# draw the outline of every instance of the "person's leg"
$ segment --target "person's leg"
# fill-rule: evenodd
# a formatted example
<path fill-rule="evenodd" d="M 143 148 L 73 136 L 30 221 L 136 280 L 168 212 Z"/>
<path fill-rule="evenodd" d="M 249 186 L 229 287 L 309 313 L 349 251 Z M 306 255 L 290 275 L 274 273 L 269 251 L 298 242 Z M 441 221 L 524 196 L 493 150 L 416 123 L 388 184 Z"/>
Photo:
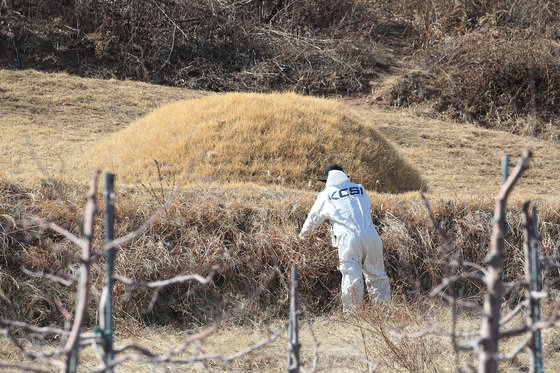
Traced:
<path fill-rule="evenodd" d="M 363 263 L 363 271 L 368 291 L 369 299 L 375 301 L 382 301 L 389 300 L 391 295 L 390 283 L 384 269 L 383 252 L 382 242 L 377 232 L 372 233 L 363 237 L 362 242 L 364 248 Z"/>
<path fill-rule="evenodd" d="M 360 247 L 350 234 L 348 234 L 338 238 L 337 242 L 339 258 L 339 267 L 342 275 L 341 292 L 341 299 L 344 312 L 349 312 L 358 308 L 362 305 L 364 289 L 361 266 L 362 256 Z"/>

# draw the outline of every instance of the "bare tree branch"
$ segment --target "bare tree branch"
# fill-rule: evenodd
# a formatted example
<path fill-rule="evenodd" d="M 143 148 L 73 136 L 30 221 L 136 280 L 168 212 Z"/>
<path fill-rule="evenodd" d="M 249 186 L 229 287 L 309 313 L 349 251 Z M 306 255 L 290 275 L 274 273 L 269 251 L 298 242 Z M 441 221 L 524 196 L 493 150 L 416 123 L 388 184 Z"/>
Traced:
<path fill-rule="evenodd" d="M 488 264 L 487 272 L 485 278 L 487 291 L 483 307 L 484 316 L 480 330 L 482 349 L 479 355 L 479 371 L 487 373 L 497 373 L 497 362 L 495 358 L 498 353 L 499 329 L 501 299 L 503 294 L 502 274 L 504 265 L 504 249 L 505 213 L 507 199 L 516 182 L 527 167 L 532 154 L 529 149 L 519 160 L 516 167 L 508 178 L 503 184 L 496 199 L 494 214 L 494 220 L 493 229 L 491 237 L 491 245 L 487 260 Z"/>
<path fill-rule="evenodd" d="M 67 356 L 66 363 L 66 371 L 69 371 L 71 367 L 71 361 L 78 347 L 79 338 L 82 326 L 87 313 L 87 306 L 90 288 L 90 266 L 89 262 L 92 249 L 92 245 L 95 219 L 95 215 L 98 209 L 96 197 L 97 187 L 97 183 L 100 171 L 96 170 L 90 181 L 90 186 L 85 211 L 83 233 L 85 241 L 82 247 L 80 270 L 79 298 L 77 306 L 73 325 L 68 339 L 64 348 Z"/>
<path fill-rule="evenodd" d="M 477 273 L 471 273 L 464 273 L 462 274 L 449 276 L 444 278 L 441 283 L 432 289 L 429 294 L 429 297 L 434 297 L 439 294 L 443 292 L 445 288 L 453 284 L 457 281 L 461 279 L 473 279 L 481 281 L 483 280 L 481 276 Z"/>
<path fill-rule="evenodd" d="M 76 280 L 77 282 L 78 278 L 72 275 L 69 280 L 65 278 L 42 272 L 44 271 L 34 272 L 29 270 L 23 267 L 21 267 L 22 271 L 26 274 L 33 277 L 40 278 L 44 278 L 54 282 L 57 282 L 67 287 L 73 285 Z"/>
<path fill-rule="evenodd" d="M 506 324 L 510 321 L 517 315 L 518 315 L 521 310 L 528 306 L 528 302 L 527 301 L 523 301 L 523 302 L 518 303 L 514 309 L 512 310 L 505 316 L 500 320 L 500 326 L 502 326 Z"/>
<path fill-rule="evenodd" d="M 30 352 L 24 348 L 14 336 L 10 333 L 8 337 L 12 342 L 28 359 L 40 361 L 49 365 L 57 367 L 61 369 L 65 369 L 65 364 L 58 360 L 52 358 L 60 356 L 61 350 L 57 350 L 57 351 L 49 353 L 38 353 Z"/>
<path fill-rule="evenodd" d="M 497 355 L 496 360 L 500 361 L 501 360 L 510 360 L 512 359 L 520 352 L 531 342 L 532 338 L 532 333 L 528 333 L 526 337 L 515 347 L 508 353 L 506 354 L 501 355 Z"/>
<path fill-rule="evenodd" d="M 34 217 L 31 221 L 24 221 L 24 226 L 27 227 L 31 226 L 30 222 L 35 222 L 37 226 L 43 229 L 50 229 L 62 235 L 69 240 L 81 248 L 86 244 L 86 240 L 79 238 L 72 233 L 56 224 L 52 222 L 45 221 L 44 219 L 38 217 Z"/>
<path fill-rule="evenodd" d="M 138 282 L 120 275 L 114 275 L 113 278 L 127 285 L 131 286 L 135 288 L 137 287 L 160 288 L 174 284 L 188 281 L 193 280 L 197 281 L 201 284 L 207 284 L 212 281 L 213 276 L 218 269 L 218 266 L 214 266 L 208 276 L 204 277 L 198 274 L 181 275 L 165 280 L 161 280 L 150 282 Z"/>
<path fill-rule="evenodd" d="M 7 362 L 0 361 L 0 368 L 7 368 L 5 369 L 11 368 L 16 369 L 20 371 L 28 372 L 43 373 L 49 373 L 49 371 L 21 365 L 17 364 L 14 364 Z"/>
<path fill-rule="evenodd" d="M 126 235 L 105 245 L 103 251 L 92 255 L 95 214 L 97 210 L 96 190 L 99 171 L 96 171 L 91 179 L 84 216 L 83 231 L 83 238 L 79 238 L 67 230 L 53 223 L 37 218 L 31 221 L 24 221 L 24 226 L 29 226 L 32 222 L 44 229 L 50 229 L 60 234 L 81 248 L 78 298 L 73 322 L 69 329 L 51 328 L 42 328 L 19 322 L 0 319 L 0 325 L 6 329 L 5 333 L 27 358 L 39 361 L 67 372 L 71 371 L 77 367 L 77 357 L 80 349 L 90 343 L 96 352 L 104 343 L 98 332 L 83 333 L 82 328 L 86 314 L 90 288 L 90 274 L 92 267 L 98 266 L 94 260 L 103 255 L 109 250 L 115 250 L 119 246 L 141 235 L 160 218 L 166 207 L 177 199 L 179 189 L 175 193 L 175 197 L 168 201 L 152 215 L 141 227 Z M 120 356 L 106 365 L 100 357 L 102 371 L 115 367 L 124 361 L 131 360 L 149 363 L 183 364 L 204 363 L 210 360 L 220 360 L 227 363 L 252 352 L 276 340 L 286 328 L 285 326 L 267 338 L 231 355 L 207 354 L 199 343 L 217 330 L 219 323 L 228 315 L 224 312 L 215 324 L 199 333 L 189 337 L 182 345 L 164 354 L 156 354 L 141 346 L 130 344 L 114 352 Z M 39 354 L 27 351 L 9 331 L 13 327 L 40 334 L 56 334 L 66 340 L 59 350 L 45 354 Z M 137 281 L 121 276 L 112 277 L 133 288 L 142 287 L 156 289 L 152 301 L 157 297 L 157 292 L 163 287 L 191 280 L 204 284 L 208 284 L 219 267 L 215 266 L 206 277 L 196 274 L 179 275 L 169 279 L 150 282 Z M 71 276 L 66 278 L 42 272 L 35 272 L 22 268 L 23 272 L 31 276 L 42 278 L 69 286 L 78 278 Z M 198 351 L 198 356 L 188 359 L 178 358 L 191 345 Z M 266 288 L 266 282 L 274 277 L 278 270 L 277 268 L 268 275 L 266 281 L 252 294 L 251 300 Z M 8 363 L 0 362 L 0 366 L 16 367 L 23 371 L 42 371 L 44 370 Z M 57 304 L 69 324 L 71 315 L 58 300 Z M 233 314 L 243 308 L 239 306 L 228 313 Z M 134 350 L 139 353 L 122 354 L 129 350 Z M 316 370 L 317 354 L 317 344 L 314 365 Z"/>
<path fill-rule="evenodd" d="M 514 336 L 518 336 L 524 334 L 528 332 L 533 332 L 537 330 L 541 330 L 549 327 L 555 323 L 560 317 L 560 303 L 557 303 L 552 313 L 548 319 L 540 321 L 524 327 L 510 330 L 499 334 L 500 339 Z"/>
<path fill-rule="evenodd" d="M 43 334 L 52 334 L 65 335 L 69 335 L 68 331 L 59 328 L 47 327 L 38 327 L 24 322 L 8 320 L 4 319 L 0 319 L 0 327 L 8 329 L 15 328 L 24 329 L 30 331 L 34 333 Z"/>

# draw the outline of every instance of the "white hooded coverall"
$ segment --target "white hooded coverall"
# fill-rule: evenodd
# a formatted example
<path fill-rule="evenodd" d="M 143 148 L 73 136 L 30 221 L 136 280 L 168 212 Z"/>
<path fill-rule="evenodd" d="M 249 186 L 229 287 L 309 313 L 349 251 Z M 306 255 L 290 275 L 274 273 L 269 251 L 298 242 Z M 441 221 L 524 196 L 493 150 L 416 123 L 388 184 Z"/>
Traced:
<path fill-rule="evenodd" d="M 298 236 L 304 237 L 308 232 L 317 227 L 325 220 L 329 220 L 332 225 L 332 245 L 338 249 L 339 263 L 342 276 L 341 295 L 344 312 L 348 312 L 361 306 L 364 291 L 363 274 L 365 278 L 370 299 L 377 301 L 389 300 L 391 291 L 389 281 L 384 269 L 382 242 L 371 217 L 371 204 L 363 186 L 359 184 L 352 183 L 344 172 L 337 170 L 331 170 L 328 175 L 325 188 L 318 196 Z"/>

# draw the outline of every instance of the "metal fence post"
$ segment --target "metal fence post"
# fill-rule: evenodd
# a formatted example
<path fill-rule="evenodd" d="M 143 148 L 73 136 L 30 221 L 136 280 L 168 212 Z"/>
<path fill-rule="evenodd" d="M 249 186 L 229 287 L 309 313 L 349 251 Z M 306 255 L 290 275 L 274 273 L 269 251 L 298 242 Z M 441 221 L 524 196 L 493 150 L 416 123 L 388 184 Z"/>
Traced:
<path fill-rule="evenodd" d="M 294 264 L 292 268 L 291 290 L 290 311 L 289 336 L 288 370 L 288 373 L 299 373 L 300 363 L 300 345 L 298 341 L 298 331 L 297 308 L 297 268 Z"/>
<path fill-rule="evenodd" d="M 507 154 L 502 156 L 502 182 L 501 184 L 503 185 L 507 179 L 509 175 L 508 176 L 509 161 L 509 157 Z"/>
<path fill-rule="evenodd" d="M 104 306 L 101 311 L 104 317 L 100 317 L 100 327 L 103 334 L 104 346 L 104 354 L 105 364 L 109 364 L 113 359 L 113 330 L 112 307 L 112 293 L 113 283 L 114 261 L 115 250 L 112 249 L 106 252 L 106 270 L 105 287 L 103 295 L 106 299 L 102 300 Z M 105 176 L 105 243 L 107 244 L 114 240 L 114 205 L 115 201 L 114 184 L 114 174 L 106 173 Z M 108 369 L 107 372 L 112 372 L 112 369 Z"/>
<path fill-rule="evenodd" d="M 502 180 L 501 185 L 502 185 L 506 182 L 508 177 L 509 177 L 509 157 L 506 153 L 502 158 Z M 504 223 L 504 235 L 506 235 L 510 233 L 510 229 L 506 219 L 507 215 L 507 210 L 504 208 L 503 212 L 504 216 L 503 215 Z"/>
<path fill-rule="evenodd" d="M 537 224 L 538 224 L 537 215 L 537 210 L 535 205 L 533 205 L 532 214 L 533 237 L 531 241 L 531 251 L 532 253 L 531 258 L 532 262 L 531 269 L 531 282 L 530 287 L 533 292 L 540 292 L 539 260 L 538 250 L 539 244 Z M 533 337 L 533 341 L 534 355 L 532 371 L 536 373 L 543 373 L 541 330 L 535 330 Z M 531 300 L 531 311 L 530 309 L 533 324 L 540 321 L 540 300 L 532 297 Z"/>

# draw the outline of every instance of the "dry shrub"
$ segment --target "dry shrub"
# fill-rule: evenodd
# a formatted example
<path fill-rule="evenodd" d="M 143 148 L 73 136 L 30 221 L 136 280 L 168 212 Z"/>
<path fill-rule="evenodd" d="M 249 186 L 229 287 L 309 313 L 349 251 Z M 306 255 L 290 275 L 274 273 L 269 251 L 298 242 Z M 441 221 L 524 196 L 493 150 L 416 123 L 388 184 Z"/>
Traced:
<path fill-rule="evenodd" d="M 0 268 L 0 315 L 16 320 L 24 320 L 43 325 L 62 320 L 56 305 L 58 300 L 69 309 L 73 308 L 76 302 L 76 288 L 68 288 L 24 273 L 24 269 L 34 272 L 43 272 L 67 278 L 74 275 L 79 266 L 79 251 L 71 243 L 52 231 L 43 231 L 33 226 L 24 228 L 24 221 L 35 216 L 40 216 L 52 221 L 79 236 L 81 225 L 81 211 L 84 207 L 79 205 L 83 200 L 85 189 L 71 188 L 54 180 L 41 180 L 33 189 L 23 188 L 0 179 L 0 260 L 2 264 Z M 95 319 L 95 311 L 92 301 L 89 313 L 90 319 Z"/>
<path fill-rule="evenodd" d="M 293 2 L 277 1 L 254 1 L 246 2 L 213 0 L 201 2 L 138 1 L 124 0 L 111 1 L 87 0 L 73 3 L 50 0 L 35 2 L 14 1 L 6 13 L 10 26 L 0 27 L 0 33 L 12 34 L 13 45 L 7 44 L 0 58 L 13 67 L 17 53 L 18 67 L 29 66 L 44 69 L 61 69 L 85 75 L 125 78 L 186 87 L 219 91 L 296 89 L 317 93 L 351 93 L 368 91 L 370 80 L 389 67 L 393 62 L 369 37 L 375 33 L 377 15 L 366 1 L 342 0 Z"/>
<path fill-rule="evenodd" d="M 437 301 L 429 303 L 422 298 L 411 303 L 397 297 L 393 302 L 365 308 L 363 312 L 347 322 L 349 328 L 360 330 L 356 337 L 360 339 L 366 356 L 372 361 L 379 362 L 379 372 L 400 372 L 404 373 L 423 372 L 433 372 L 453 366 L 453 361 L 449 358 L 452 354 L 452 347 L 446 339 L 444 343 L 443 338 L 429 335 L 412 338 L 404 337 L 400 338 L 394 334 L 419 334 L 426 330 L 433 330 L 436 324 L 444 330 L 447 326 L 442 324 L 448 320 L 444 304 Z"/>
<path fill-rule="evenodd" d="M 48 1 L 14 1 L 0 10 L 6 21 L 0 24 L 0 61 L 7 67 L 33 67 L 45 70 L 63 70 L 87 76 L 117 77 L 215 91 L 253 91 L 264 92 L 288 90 L 319 95 L 369 93 L 371 82 L 398 65 L 421 64 L 428 73 L 407 75 L 393 90 L 393 104 L 404 106 L 424 102 L 432 103 L 435 111 L 456 119 L 475 121 L 486 127 L 505 129 L 515 133 L 526 132 L 526 126 L 520 122 L 532 112 L 530 81 L 535 82 L 536 135 L 558 138 L 558 49 L 560 1 L 518 0 L 513 1 L 417 0 L 410 1 L 320 0 L 291 2 L 266 0 L 245 2 L 213 0 L 200 2 L 133 1 L 129 0 L 64 2 Z"/>
<path fill-rule="evenodd" d="M 432 56 L 442 61 L 440 67 L 448 72 L 452 78 L 453 84 L 442 84 L 444 98 L 437 104 L 440 111 L 449 111 L 455 117 L 462 115 L 487 127 L 509 130 L 518 134 L 527 134 L 527 127 L 517 128 L 514 123 L 517 118 L 527 118 L 535 109 L 540 125 L 533 129 L 536 136 L 543 131 L 543 123 L 555 120 L 560 113 L 555 103 L 560 87 L 557 44 L 551 41 L 528 38 L 525 33 L 493 32 L 472 32 L 456 43 L 448 44 Z M 530 84 L 534 83 L 535 107 L 532 106 Z"/>
<path fill-rule="evenodd" d="M 406 202 L 392 197 L 385 197 L 376 203 L 372 212 L 384 243 L 387 272 L 395 287 L 405 294 L 417 294 L 438 284 L 441 278 L 449 273 L 449 266 L 454 254 L 434 230 L 423 203 L 413 199 Z M 454 251 L 458 252 L 462 260 L 483 265 L 490 243 L 494 205 L 494 200 L 487 199 L 439 200 L 431 201 L 431 206 L 436 220 L 451 241 Z M 524 272 L 523 231 L 520 203 L 512 202 L 508 208 L 507 220 L 510 231 L 506 237 L 506 251 L 504 281 L 510 281 L 522 277 Z M 557 231 L 560 217 L 557 205 L 536 201 L 539 212 L 539 230 L 542 255 L 553 255 L 555 243 L 560 239 Z M 479 297 L 483 289 L 478 282 L 465 281 L 460 283 L 459 294 L 465 297 Z"/>
<path fill-rule="evenodd" d="M 404 160 L 387 141 L 382 138 L 374 128 L 363 123 L 349 108 L 338 101 L 299 96 L 295 94 L 236 94 L 232 93 L 166 105 L 98 143 L 82 159 L 89 169 L 109 165 L 124 182 L 156 182 L 160 176 L 166 182 L 179 181 L 188 163 L 196 162 L 192 172 L 199 177 L 208 177 L 225 182 L 254 182 L 264 184 L 280 184 L 292 187 L 307 188 L 317 183 L 309 184 L 320 175 L 326 163 L 340 163 L 351 177 L 369 189 L 394 193 L 424 188 L 424 183 L 417 171 Z M 206 154 L 200 159 L 200 153 Z"/>
<path fill-rule="evenodd" d="M 163 279 L 186 273 L 208 274 L 214 265 L 220 266 L 211 285 L 203 286 L 193 282 L 163 287 L 150 309 L 154 293 L 143 288 L 131 289 L 118 282 L 115 287 L 115 316 L 120 323 L 128 319 L 166 324 L 199 325 L 215 318 L 223 311 L 231 313 L 234 320 L 241 323 L 264 321 L 287 314 L 288 306 L 288 287 L 292 264 L 298 266 L 300 300 L 310 313 L 319 314 L 339 308 L 340 274 L 337 269 L 337 252 L 330 245 L 328 227 L 324 225 L 309 239 L 298 241 L 296 236 L 315 197 L 314 193 L 281 188 L 268 188 L 247 184 L 226 187 L 213 184 L 187 187 L 174 203 L 166 206 L 161 219 L 142 236 L 121 248 L 116 257 L 116 273 L 140 281 Z M 31 321 L 41 324 L 59 323 L 61 319 L 53 300 L 59 300 L 69 310 L 74 308 L 75 286 L 67 287 L 24 274 L 21 267 L 63 276 L 77 266 L 76 249 L 58 235 L 33 229 L 15 230 L 2 221 L 2 266 L 0 280 L 5 295 L 0 297 L 2 317 Z M 403 196 L 380 195 L 371 193 L 374 209 L 372 213 L 383 239 L 386 268 L 396 296 L 413 301 L 424 294 L 446 274 L 451 256 L 430 224 L 427 214 L 420 201 Z M 434 214 L 464 260 L 482 264 L 488 248 L 493 200 L 454 201 L 456 200 L 431 201 Z M 1 193 L 0 214 L 12 216 L 27 215 L 53 216 L 55 221 L 77 222 L 81 220 L 83 200 L 68 191 L 56 200 L 33 204 L 31 194 L 43 193 L 38 189 L 17 191 L 21 205 L 13 204 L 14 195 Z M 118 193 L 117 206 L 116 237 L 122 236 L 141 225 L 171 194 L 163 188 L 162 199 L 148 199 L 145 192 L 122 188 Z M 522 230 L 519 206 L 509 208 L 508 222 L 512 232 L 507 237 L 505 281 L 523 278 Z M 557 204 L 539 205 L 539 227 L 542 255 L 551 255 L 559 239 L 560 217 Z M 89 311 L 89 323 L 95 323 L 96 307 L 102 285 L 104 266 L 102 260 L 91 269 L 94 289 Z M 480 294 L 479 284 L 464 282 L 456 286 L 460 296 L 477 298 Z M 97 228 L 94 246 L 101 247 L 104 233 Z M 67 225 L 68 229 L 79 235 L 79 225 Z M 35 237 L 27 242 L 15 233 Z M 558 281 L 557 272 L 552 272 L 549 281 Z M 98 218 L 98 228 L 102 226 L 102 214 Z"/>
<path fill-rule="evenodd" d="M 232 320 L 260 322 L 279 316 L 286 316 L 291 265 L 298 265 L 300 279 L 299 284 L 306 305 L 317 312 L 325 312 L 332 309 L 338 283 L 336 266 L 329 265 L 337 259 L 336 251 L 328 248 L 326 240 L 309 242 L 305 245 L 296 239 L 297 230 L 305 218 L 307 205 L 311 204 L 310 193 L 303 197 L 296 192 L 283 189 L 272 191 L 256 186 L 231 187 L 227 188 L 206 185 L 189 187 L 181 198 L 170 208 L 166 209 L 165 218 L 150 228 L 147 234 L 118 253 L 117 271 L 129 277 L 145 281 L 171 277 L 184 273 L 199 273 L 205 275 L 218 265 L 218 270 L 211 285 L 188 284 L 170 287 L 161 291 L 152 310 L 146 311 L 153 292 L 139 289 L 127 294 L 123 285 L 117 285 L 117 293 L 123 295 L 115 307 L 138 319 L 165 323 L 174 322 L 181 323 L 186 322 L 205 323 L 220 315 L 222 311 L 227 312 Z M 122 229 L 130 229 L 147 218 L 153 208 L 139 209 L 137 204 L 128 204 L 120 211 L 131 225 Z M 329 234 L 324 228 L 319 235 L 326 238 Z"/>
<path fill-rule="evenodd" d="M 556 138 L 559 133 L 557 126 L 559 115 L 556 102 L 560 86 L 558 56 L 559 16 L 560 2 L 556 1 L 544 3 L 536 0 L 499 1 L 488 2 L 435 1 L 410 2 L 400 8 L 401 15 L 409 15 L 411 24 L 417 32 L 416 44 L 421 48 L 423 63 L 429 68 L 427 73 L 415 73 L 407 75 L 394 87 L 392 94 L 393 105 L 405 106 L 427 102 L 431 103 L 436 111 L 456 119 L 476 122 L 484 127 L 501 129 L 518 134 L 525 134 L 529 131 L 523 120 L 535 113 L 537 119 L 529 133 Z M 534 91 L 534 104 L 531 98 Z"/>
<path fill-rule="evenodd" d="M 559 31 L 557 27 L 560 4 L 558 0 L 544 2 L 537 0 L 516 0 L 512 1 L 504 0 L 487 1 L 443 0 L 431 0 L 427 1 L 419 0 L 393 1 L 390 7 L 393 16 L 405 18 L 415 32 L 408 35 L 416 38 L 415 42 L 417 46 L 428 51 L 445 41 L 447 37 L 456 37 L 473 31 L 494 29 L 521 30 L 532 32 L 535 39 L 557 39 Z"/>

